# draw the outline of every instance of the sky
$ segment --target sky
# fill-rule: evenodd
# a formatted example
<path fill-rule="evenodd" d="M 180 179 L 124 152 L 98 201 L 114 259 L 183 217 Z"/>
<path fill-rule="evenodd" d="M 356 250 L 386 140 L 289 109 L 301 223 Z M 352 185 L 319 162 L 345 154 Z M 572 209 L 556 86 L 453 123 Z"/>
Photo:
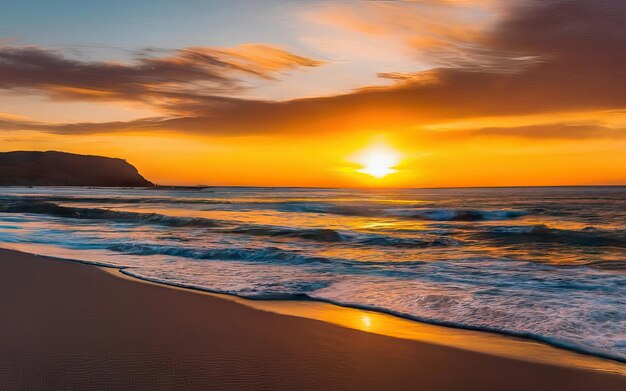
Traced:
<path fill-rule="evenodd" d="M 619 0 L 562 0 L 264 1 L 140 1 L 0 1 L 0 150 L 54 150 L 125 158 L 150 180 L 159 184 L 208 185 L 396 187 L 499 186 L 626 184 L 626 2 Z"/>

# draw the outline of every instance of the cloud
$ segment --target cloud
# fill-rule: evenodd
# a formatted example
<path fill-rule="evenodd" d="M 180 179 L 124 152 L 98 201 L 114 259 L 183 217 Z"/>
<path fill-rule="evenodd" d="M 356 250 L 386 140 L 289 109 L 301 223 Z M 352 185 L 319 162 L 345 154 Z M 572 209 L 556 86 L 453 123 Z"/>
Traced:
<path fill-rule="evenodd" d="M 424 137 L 432 140 L 448 142 L 455 141 L 464 141 L 471 138 L 491 138 L 495 137 L 502 138 L 519 138 L 523 139 L 564 140 L 607 139 L 617 139 L 626 138 L 626 128 L 615 128 L 599 124 L 555 123 L 549 124 L 541 124 L 513 127 L 489 127 L 451 131 L 440 131 L 432 132 Z"/>
<path fill-rule="evenodd" d="M 149 100 L 162 109 L 167 116 L 123 123 L 39 125 L 39 130 L 62 133 L 84 133 L 113 131 L 123 129 L 163 129 L 184 132 L 225 135 L 285 133 L 293 135 L 373 129 L 407 129 L 440 121 L 487 116 L 491 117 L 594 110 L 618 110 L 626 108 L 626 66 L 626 30 L 622 27 L 626 16 L 626 3 L 620 0 L 539 0 L 517 2 L 502 11 L 499 21 L 464 48 L 457 46 L 458 54 L 447 53 L 444 57 L 457 56 L 456 60 L 428 71 L 415 73 L 386 73 L 380 76 L 395 79 L 397 83 L 388 87 L 366 88 L 342 95 L 283 101 L 269 101 L 220 97 L 220 91 L 233 91 L 239 87 L 236 73 L 254 74 L 258 77 L 272 77 L 274 72 L 295 67 L 320 65 L 317 61 L 283 52 L 269 52 L 269 59 L 259 51 L 244 47 L 239 54 L 223 51 L 190 49 L 177 51 L 172 56 L 139 58 L 132 64 L 77 62 L 40 49 L 0 50 L 0 86 L 4 88 L 35 88 L 54 94 L 68 94 L 77 99 L 113 99 L 107 95 Z M 517 129 L 528 137 L 536 137 L 546 132 L 564 136 L 557 126 Z M 612 131 L 601 126 L 585 128 L 570 124 L 565 126 L 572 134 L 589 135 Z M 501 135 L 503 128 L 482 129 L 486 134 Z M 103 92 L 105 96 L 93 96 L 81 89 Z M 208 83 L 208 88 L 199 88 L 197 83 Z M 4 129 L 12 127 L 5 120 Z M 16 123 L 14 128 L 28 126 Z"/>
<path fill-rule="evenodd" d="M 458 1 L 426 0 L 426 1 L 392 2 L 361 2 L 327 6 L 309 15 L 309 19 L 334 27 L 363 34 L 371 38 L 387 38 L 388 42 L 399 41 L 412 52 L 412 57 L 425 63 L 440 67 L 483 67 L 502 58 L 490 58 L 494 55 L 480 46 L 480 40 L 497 20 L 499 13 L 494 1 Z"/>
<path fill-rule="evenodd" d="M 233 93 L 243 88 L 241 78 L 245 76 L 273 79 L 277 72 L 303 67 L 314 67 L 322 65 L 320 61 L 296 55 L 280 48 L 263 45 L 244 45 L 234 48 L 218 48 L 196 47 L 180 49 L 164 56 L 153 50 L 142 51 L 131 63 L 96 61 L 84 61 L 68 58 L 59 52 L 35 47 L 0 47 L 0 89 L 45 93 L 55 98 L 83 100 L 142 100 L 157 105 L 189 96 L 203 96 L 222 93 Z"/>

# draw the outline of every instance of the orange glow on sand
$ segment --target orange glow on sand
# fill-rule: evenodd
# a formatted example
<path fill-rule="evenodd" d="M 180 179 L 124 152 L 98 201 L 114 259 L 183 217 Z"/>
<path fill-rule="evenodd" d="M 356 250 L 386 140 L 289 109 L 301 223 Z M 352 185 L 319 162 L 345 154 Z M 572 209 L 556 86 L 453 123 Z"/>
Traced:
<path fill-rule="evenodd" d="M 569 351 L 526 339 L 491 333 L 445 327 L 412 321 L 386 314 L 357 309 L 341 307 L 325 303 L 311 301 L 307 302 L 292 301 L 250 300 L 233 296 L 210 293 L 206 295 L 221 297 L 257 309 L 270 312 L 325 321 L 345 327 L 393 337 L 459 348 L 466 350 L 491 354 L 504 357 L 548 364 L 568 365 L 575 367 L 621 374 L 625 374 L 623 366 L 610 360 Z"/>

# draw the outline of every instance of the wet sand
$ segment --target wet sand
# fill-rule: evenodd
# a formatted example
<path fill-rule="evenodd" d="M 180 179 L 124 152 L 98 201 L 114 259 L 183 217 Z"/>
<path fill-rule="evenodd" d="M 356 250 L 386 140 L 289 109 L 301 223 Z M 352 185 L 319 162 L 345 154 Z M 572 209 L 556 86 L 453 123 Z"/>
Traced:
<path fill-rule="evenodd" d="M 390 337 L 351 329 L 320 321 L 257 310 L 239 303 L 194 291 L 169 287 L 118 276 L 97 267 L 0 249 L 0 390 L 144 390 L 511 390 L 626 390 L 626 376 L 506 358 L 439 345 Z"/>

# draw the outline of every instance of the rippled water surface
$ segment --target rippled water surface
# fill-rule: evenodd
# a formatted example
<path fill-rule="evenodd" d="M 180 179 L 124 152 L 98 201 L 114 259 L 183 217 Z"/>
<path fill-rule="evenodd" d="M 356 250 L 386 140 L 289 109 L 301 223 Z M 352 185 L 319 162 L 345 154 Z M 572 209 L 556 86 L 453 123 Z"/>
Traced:
<path fill-rule="evenodd" d="M 125 273 L 152 280 L 255 298 L 311 298 L 358 307 L 374 309 L 424 321 L 528 336 L 566 347 L 626 361 L 626 188 L 620 187 L 563 188 L 369 190 L 261 188 L 149 189 L 55 188 L 0 188 L 0 246 L 125 267 Z"/>

